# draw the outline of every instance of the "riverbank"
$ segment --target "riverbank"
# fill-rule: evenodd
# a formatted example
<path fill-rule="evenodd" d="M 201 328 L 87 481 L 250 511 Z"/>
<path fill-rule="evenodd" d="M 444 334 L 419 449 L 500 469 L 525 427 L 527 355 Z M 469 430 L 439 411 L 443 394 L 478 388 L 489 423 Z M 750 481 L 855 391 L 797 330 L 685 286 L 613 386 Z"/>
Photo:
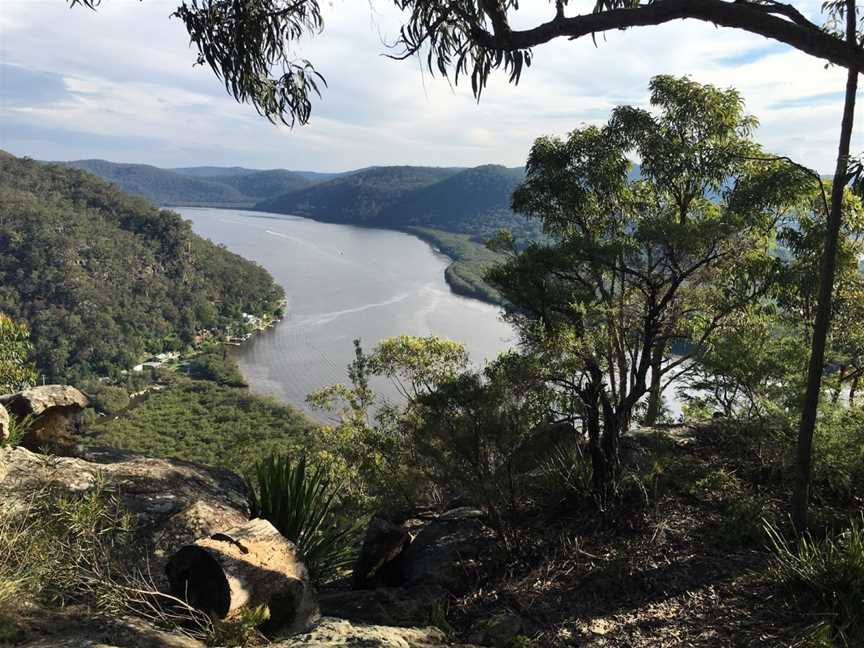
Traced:
<path fill-rule="evenodd" d="M 447 256 L 451 261 L 445 270 L 445 281 L 454 293 L 495 305 L 502 305 L 504 301 L 500 293 L 482 279 L 486 268 L 503 260 L 503 255 L 490 250 L 484 245 L 463 234 L 458 234 L 430 228 L 409 227 L 402 230 L 416 236 L 428 244 L 435 250 Z"/>

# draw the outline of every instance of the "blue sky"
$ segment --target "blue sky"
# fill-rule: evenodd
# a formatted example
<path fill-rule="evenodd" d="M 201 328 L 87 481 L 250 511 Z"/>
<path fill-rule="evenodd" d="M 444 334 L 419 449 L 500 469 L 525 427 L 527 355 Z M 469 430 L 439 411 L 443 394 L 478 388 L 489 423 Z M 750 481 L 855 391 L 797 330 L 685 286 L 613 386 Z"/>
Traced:
<path fill-rule="evenodd" d="M 622 103 L 646 105 L 648 80 L 655 74 L 687 74 L 697 81 L 738 88 L 761 124 L 756 138 L 770 151 L 789 156 L 826 174 L 833 169 L 846 72 L 763 38 L 691 21 L 611 33 L 594 46 L 590 40 L 558 42 L 535 49 L 535 62 L 516 88 L 496 77 L 478 105 L 467 87 L 451 88 L 447 82 L 422 71 L 418 60 L 396 62 L 381 56 L 398 31 L 399 15 L 389 1 L 325 0 L 325 33 L 303 44 L 301 54 L 312 60 L 329 81 L 308 125 L 291 129 L 269 124 L 250 107 L 236 104 L 208 69 L 192 66 L 195 57 L 181 23 L 168 18 L 176 3 L 172 0 L 104 0 L 99 12 L 68 8 L 63 0 L 0 0 L 0 147 L 15 154 L 53 160 L 96 158 L 169 166 L 220 165 L 336 171 L 376 164 L 476 165 L 484 163 L 523 164 L 532 140 L 541 135 L 561 135 L 584 124 L 604 122 L 611 108 Z M 521 21 L 528 23 L 547 17 L 551 4 L 545 0 L 524 0 Z M 819 2 L 796 3 L 797 7 L 819 23 Z M 864 113 L 854 133 L 853 152 L 861 150 Z M 569 11 L 588 11 L 593 2 L 570 2 Z"/>

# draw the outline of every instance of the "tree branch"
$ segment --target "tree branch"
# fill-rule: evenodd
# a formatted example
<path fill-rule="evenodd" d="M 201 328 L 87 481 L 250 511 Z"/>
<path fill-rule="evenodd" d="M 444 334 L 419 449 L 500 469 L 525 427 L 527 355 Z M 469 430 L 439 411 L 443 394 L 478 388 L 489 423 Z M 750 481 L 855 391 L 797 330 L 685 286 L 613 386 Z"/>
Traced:
<path fill-rule="evenodd" d="M 864 49 L 840 39 L 819 29 L 796 12 L 791 12 L 780 3 L 768 5 L 744 1 L 729 2 L 725 0 L 658 0 L 652 3 L 630 8 L 614 9 L 570 17 L 557 16 L 550 21 L 526 30 L 497 30 L 494 34 L 475 26 L 470 36 L 476 44 L 492 50 L 504 51 L 525 50 L 561 37 L 573 39 L 608 31 L 632 27 L 657 25 L 681 19 L 693 19 L 711 23 L 718 26 L 741 29 L 784 43 L 804 52 L 846 68 L 864 70 Z"/>

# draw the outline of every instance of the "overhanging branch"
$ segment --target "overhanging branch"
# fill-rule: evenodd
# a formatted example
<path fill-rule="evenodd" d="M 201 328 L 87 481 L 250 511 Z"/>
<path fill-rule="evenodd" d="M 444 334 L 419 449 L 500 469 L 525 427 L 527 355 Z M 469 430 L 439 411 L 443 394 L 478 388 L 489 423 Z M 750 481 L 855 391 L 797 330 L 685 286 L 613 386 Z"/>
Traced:
<path fill-rule="evenodd" d="M 822 30 L 799 14 L 791 16 L 785 5 L 721 0 L 658 0 L 633 8 L 613 9 L 571 17 L 558 16 L 547 22 L 526 30 L 495 29 L 492 33 L 475 25 L 470 36 L 477 45 L 491 50 L 508 51 L 529 49 L 557 38 L 577 39 L 588 35 L 640 26 L 658 25 L 680 19 L 694 19 L 725 27 L 740 29 L 784 43 L 804 52 L 843 67 L 864 70 L 864 49 L 846 42 Z"/>

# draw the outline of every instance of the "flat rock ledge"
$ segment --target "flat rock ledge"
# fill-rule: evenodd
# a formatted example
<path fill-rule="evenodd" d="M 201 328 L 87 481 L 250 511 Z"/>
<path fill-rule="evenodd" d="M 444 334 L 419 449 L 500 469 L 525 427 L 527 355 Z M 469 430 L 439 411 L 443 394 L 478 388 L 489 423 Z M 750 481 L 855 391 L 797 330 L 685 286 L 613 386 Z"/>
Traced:
<path fill-rule="evenodd" d="M 324 617 L 308 632 L 267 644 L 268 648 L 481 648 L 473 645 L 453 643 L 438 628 L 403 628 L 358 624 L 340 619 Z M 109 626 L 87 625 L 79 619 L 77 625 L 65 627 L 62 636 L 53 636 L 24 644 L 19 648 L 207 648 L 204 643 L 190 638 L 161 631 L 136 621 L 121 618 Z"/>
<path fill-rule="evenodd" d="M 34 494 L 49 489 L 70 492 L 84 492 L 102 482 L 107 491 L 116 493 L 126 510 L 134 516 L 137 536 L 153 562 L 153 573 L 161 573 L 161 562 L 166 553 L 202 537 L 245 523 L 249 518 L 246 488 L 242 479 L 230 471 L 196 464 L 178 459 L 146 457 L 114 449 L 89 450 L 84 457 L 63 457 L 37 454 L 21 447 L 0 449 L 0 507 L 26 506 Z"/>

